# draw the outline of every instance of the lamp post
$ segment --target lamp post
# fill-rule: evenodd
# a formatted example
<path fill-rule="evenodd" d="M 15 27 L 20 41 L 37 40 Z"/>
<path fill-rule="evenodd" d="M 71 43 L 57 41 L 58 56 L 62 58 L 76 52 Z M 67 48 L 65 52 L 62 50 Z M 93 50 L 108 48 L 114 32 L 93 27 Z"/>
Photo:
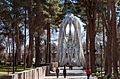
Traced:
<path fill-rule="evenodd" d="M 25 27 L 24 32 L 25 36 L 24 41 L 24 71 L 26 67 L 26 25 L 27 27 L 26 22 L 27 24 L 26 19 L 26 14 L 27 16 L 26 10 L 26 6 L 25 9 L 25 15 L 24 19 L 25 17 L 24 25 L 25 23 L 24 29 Z"/>
<path fill-rule="evenodd" d="M 13 9 L 13 14 L 11 14 L 11 19 L 13 20 L 11 24 L 12 30 L 11 28 L 12 38 L 12 50 L 13 48 L 12 54 L 13 60 L 12 58 L 13 65 L 12 63 L 13 69 L 13 73 L 15 73 L 15 54 L 14 49 L 15 51 L 14 47 L 15 48 L 14 44 L 15 38 L 14 40 L 15 33 L 15 29 L 14 31 L 15 27 L 14 29 L 15 25 L 15 22 L 16 18 L 15 20 L 16 16 L 14 13 L 15 11 Z"/>
<path fill-rule="evenodd" d="M 14 30 L 12 30 L 12 46 L 13 50 L 12 54 L 13 60 L 12 58 L 13 62 L 13 73 L 15 73 L 15 58 L 14 54 L 15 56 L 14 49 Z M 12 23 L 12 27 L 14 27 L 14 23 Z"/>
<path fill-rule="evenodd" d="M 102 77 L 102 46 L 100 42 L 100 46 L 101 58 L 101 79 Z"/>

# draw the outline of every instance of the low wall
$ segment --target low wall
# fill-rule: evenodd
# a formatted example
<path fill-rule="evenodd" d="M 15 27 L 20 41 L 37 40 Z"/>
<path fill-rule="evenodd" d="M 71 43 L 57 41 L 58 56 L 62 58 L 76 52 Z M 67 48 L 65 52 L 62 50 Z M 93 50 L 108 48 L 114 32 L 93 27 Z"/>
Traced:
<path fill-rule="evenodd" d="M 42 67 L 40 67 L 33 69 L 20 72 L 16 72 L 15 74 L 10 74 L 6 76 L 1 76 L 0 79 L 44 79 L 44 77 L 46 73 L 46 66 Z"/>

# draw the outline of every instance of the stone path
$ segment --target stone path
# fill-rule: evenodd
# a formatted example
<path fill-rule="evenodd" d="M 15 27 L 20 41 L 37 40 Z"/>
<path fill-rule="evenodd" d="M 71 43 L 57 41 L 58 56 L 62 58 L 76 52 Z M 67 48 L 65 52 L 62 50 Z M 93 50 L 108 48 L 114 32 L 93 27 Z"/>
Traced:
<path fill-rule="evenodd" d="M 51 71 L 49 76 L 44 77 L 44 79 L 83 79 L 87 79 L 87 77 L 84 70 L 83 71 L 81 67 L 75 67 L 71 70 L 70 71 L 68 67 L 66 68 L 67 70 L 67 74 L 66 78 L 63 77 L 63 67 L 58 68 L 60 69 L 60 73 L 59 76 L 60 74 L 59 78 L 56 78 L 56 73 Z M 97 79 L 97 77 L 94 77 L 90 76 L 90 79 Z"/>

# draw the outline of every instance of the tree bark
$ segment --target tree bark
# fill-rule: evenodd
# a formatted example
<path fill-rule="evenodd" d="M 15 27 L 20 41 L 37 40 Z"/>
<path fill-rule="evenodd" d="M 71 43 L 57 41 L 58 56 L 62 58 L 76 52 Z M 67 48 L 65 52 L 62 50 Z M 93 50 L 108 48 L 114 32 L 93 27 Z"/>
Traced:
<path fill-rule="evenodd" d="M 35 56 L 36 54 L 35 59 L 35 66 L 38 67 L 41 65 L 42 58 L 42 54 L 41 53 L 40 48 L 42 48 L 40 43 L 41 41 L 41 35 L 43 35 L 39 32 L 37 32 L 37 35 L 35 37 L 35 48 L 36 52 Z"/>
<path fill-rule="evenodd" d="M 96 72 L 95 59 L 95 36 L 96 36 L 95 32 L 96 34 L 95 29 L 96 23 L 95 25 L 96 17 L 96 10 L 95 9 L 96 5 L 96 1 L 95 0 L 91 1 L 89 0 L 84 2 L 86 2 L 86 6 L 85 4 L 86 8 L 88 21 L 89 31 L 90 47 L 89 46 L 90 53 L 90 64 L 91 72 L 94 73 Z M 88 58 L 87 60 L 89 61 Z M 92 9 L 92 10 L 91 11 L 91 9 Z M 87 46 L 87 45 L 86 44 L 86 46 Z"/>
<path fill-rule="evenodd" d="M 20 40 L 19 29 L 20 31 L 18 24 L 16 27 L 16 47 L 15 60 L 15 65 L 17 66 L 21 60 L 21 49 Z"/>
<path fill-rule="evenodd" d="M 90 55 L 88 49 L 89 51 L 88 47 L 89 49 L 89 25 L 87 26 L 86 37 L 86 62 L 87 64 L 86 65 L 88 69 L 90 65 L 90 60 L 89 62 L 90 58 Z"/>
<path fill-rule="evenodd" d="M 20 34 L 19 36 L 20 33 L 19 32 L 20 28 L 19 30 L 18 20 L 17 20 L 19 17 L 19 12 L 16 10 L 18 9 L 17 0 L 13 0 L 13 6 L 14 14 L 14 18 L 13 18 L 15 22 L 14 22 L 15 36 L 16 47 L 15 58 L 15 63 L 16 67 L 19 61 L 20 63 L 21 57 L 21 53 L 20 50 L 21 52 L 20 39 Z"/>
<path fill-rule="evenodd" d="M 51 43 L 50 38 L 50 33 L 51 35 L 50 30 L 50 24 L 48 22 L 47 29 L 47 44 L 46 57 L 46 63 L 50 63 L 51 61 L 51 56 L 50 43 Z"/>
<path fill-rule="evenodd" d="M 90 9 L 90 17 L 89 21 L 90 25 L 90 54 L 91 68 L 91 72 L 94 73 L 96 72 L 96 68 L 95 61 L 96 61 L 95 54 L 95 36 L 96 36 L 95 32 L 96 22 L 95 24 L 96 20 L 96 9 L 95 11 L 96 4 L 95 6 L 96 2 L 97 1 L 93 0 L 91 3 L 91 7 L 92 11 Z"/>
<path fill-rule="evenodd" d="M 115 0 L 112 0 L 112 48 L 113 62 L 113 66 L 114 76 L 115 78 L 113 79 L 119 79 L 118 76 L 118 68 L 117 63 L 118 59 L 117 55 L 118 57 L 117 50 L 117 35 L 116 31 L 117 33 L 116 26 L 116 15 L 115 4 Z"/>
<path fill-rule="evenodd" d="M 111 75 L 112 71 L 112 61 L 111 63 L 112 59 L 112 56 L 111 52 L 112 54 L 111 49 L 111 42 L 112 42 L 110 30 L 108 31 L 107 32 L 107 42 L 106 55 L 107 60 L 106 58 L 107 61 L 106 62 L 107 69 L 106 73 Z M 107 64 L 108 64 L 108 65 L 107 66 Z"/>
<path fill-rule="evenodd" d="M 94 73 L 96 72 L 95 61 L 95 38 L 94 34 L 95 30 L 95 23 L 93 22 L 96 22 L 92 19 L 90 22 L 90 28 L 91 26 L 90 31 L 90 56 L 91 68 L 91 72 Z"/>
<path fill-rule="evenodd" d="M 30 29 L 29 27 L 29 46 L 27 58 L 27 66 L 28 68 L 32 67 L 32 63 L 34 54 L 33 55 L 34 51 L 33 49 L 34 45 L 34 41 L 33 38 L 34 38 L 33 34 L 34 34 L 31 27 Z"/>
<path fill-rule="evenodd" d="M 111 32 L 111 28 L 110 24 L 111 26 L 110 21 L 111 23 L 110 16 L 110 0 L 107 0 L 107 10 L 106 8 L 107 15 L 102 17 L 103 18 L 103 22 L 105 23 L 103 23 L 106 28 L 107 41 L 105 49 L 105 74 L 107 74 L 111 75 L 112 71 L 112 65 L 111 60 L 112 62 L 112 56 L 111 45 L 112 39 L 111 35 L 113 34 Z M 104 15 L 104 14 L 103 13 L 103 15 Z"/>
<path fill-rule="evenodd" d="M 27 60 L 26 65 L 26 66 L 30 68 L 31 66 L 32 68 L 32 64 L 34 53 L 34 49 L 33 51 L 34 45 L 34 33 L 33 24 L 33 20 L 34 16 L 33 18 L 33 13 L 31 9 L 29 9 L 28 12 L 29 16 L 28 14 L 29 18 L 29 45 L 27 57 L 26 62 Z"/>

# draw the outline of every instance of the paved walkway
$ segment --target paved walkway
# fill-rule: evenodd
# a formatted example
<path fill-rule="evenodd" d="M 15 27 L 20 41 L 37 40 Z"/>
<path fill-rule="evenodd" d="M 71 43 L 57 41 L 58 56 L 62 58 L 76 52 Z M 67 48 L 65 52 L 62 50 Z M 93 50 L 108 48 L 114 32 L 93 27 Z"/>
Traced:
<path fill-rule="evenodd" d="M 60 71 L 59 76 L 60 74 L 59 78 L 56 78 L 56 73 L 51 71 L 50 72 L 49 76 L 46 76 L 44 79 L 87 79 L 87 77 L 84 70 L 82 70 L 82 67 L 75 67 L 71 70 L 70 71 L 68 67 L 66 68 L 67 70 L 67 74 L 66 78 L 63 77 L 63 67 L 58 68 L 60 69 Z M 94 77 L 90 76 L 90 79 L 96 79 L 98 78 Z"/>

